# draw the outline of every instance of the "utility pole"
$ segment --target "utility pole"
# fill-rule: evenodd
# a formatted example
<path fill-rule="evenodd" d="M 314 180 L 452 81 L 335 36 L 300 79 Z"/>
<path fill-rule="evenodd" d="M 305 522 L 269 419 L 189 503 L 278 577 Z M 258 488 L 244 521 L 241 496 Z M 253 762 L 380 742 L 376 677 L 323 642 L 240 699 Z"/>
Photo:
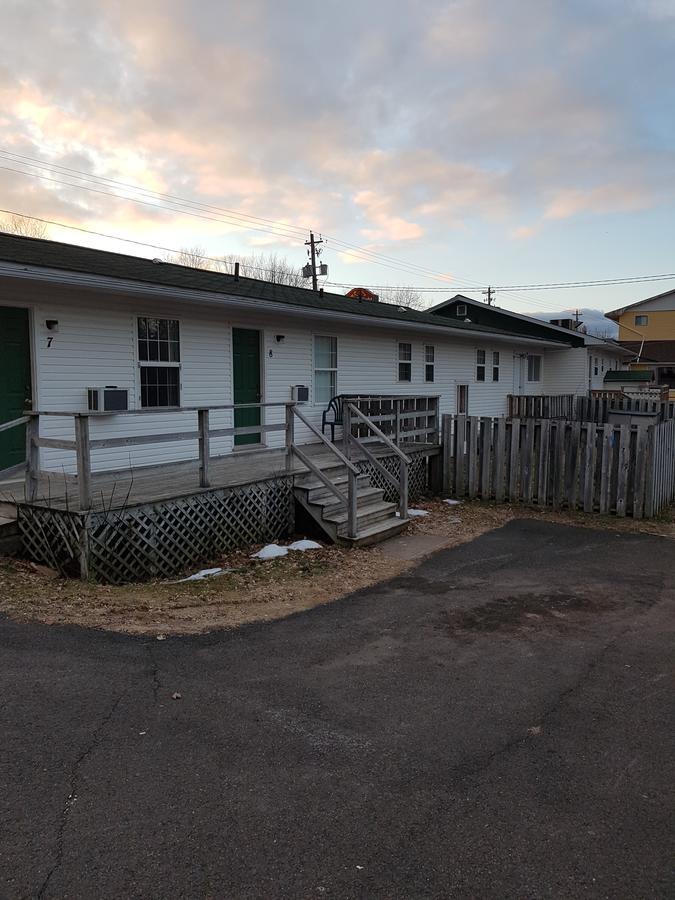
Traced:
<path fill-rule="evenodd" d="M 581 312 L 579 309 L 575 309 L 574 312 L 575 319 L 574 320 L 575 330 L 578 329 L 581 324 L 581 321 L 580 316 Z"/>
<path fill-rule="evenodd" d="M 495 291 L 489 285 L 487 291 L 482 291 L 482 293 L 487 299 L 486 301 L 488 306 L 491 306 L 494 300 L 494 295 Z"/>
<path fill-rule="evenodd" d="M 309 241 L 305 241 L 305 245 L 310 247 L 309 254 L 311 258 L 311 270 L 312 286 L 315 293 L 318 289 L 316 259 L 317 253 L 316 246 L 323 243 L 323 239 L 316 240 L 313 232 L 310 232 L 310 236 Z"/>

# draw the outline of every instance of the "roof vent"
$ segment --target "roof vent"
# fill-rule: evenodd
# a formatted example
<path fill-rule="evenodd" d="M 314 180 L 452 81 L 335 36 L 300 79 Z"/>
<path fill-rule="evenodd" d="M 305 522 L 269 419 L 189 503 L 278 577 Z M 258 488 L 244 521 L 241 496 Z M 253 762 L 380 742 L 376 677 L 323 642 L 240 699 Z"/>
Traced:
<path fill-rule="evenodd" d="M 154 258 L 153 257 L 152 262 L 155 264 L 161 264 L 165 261 L 160 258 L 156 258 L 158 257 Z"/>

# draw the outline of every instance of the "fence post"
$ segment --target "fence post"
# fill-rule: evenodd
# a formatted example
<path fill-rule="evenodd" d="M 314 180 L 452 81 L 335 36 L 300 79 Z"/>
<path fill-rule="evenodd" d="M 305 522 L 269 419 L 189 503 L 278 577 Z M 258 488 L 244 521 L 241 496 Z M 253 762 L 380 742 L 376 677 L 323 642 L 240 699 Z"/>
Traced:
<path fill-rule="evenodd" d="M 451 470 L 452 448 L 452 417 L 446 413 L 442 418 L 442 444 L 441 448 L 442 460 L 442 479 L 441 492 L 447 494 L 451 492 Z"/>
<path fill-rule="evenodd" d="M 78 482 L 80 511 L 90 510 L 92 503 L 91 476 L 91 462 L 89 416 L 85 414 L 75 414 L 75 432 Z"/>
<path fill-rule="evenodd" d="M 198 409 L 199 454 L 199 479 L 200 487 L 206 488 L 210 486 L 209 475 L 210 446 L 209 425 L 209 409 Z"/>
<path fill-rule="evenodd" d="M 285 405 L 285 443 L 286 455 L 285 459 L 286 473 L 288 475 L 292 474 L 293 460 L 293 449 L 295 438 L 294 428 L 295 424 L 295 406 L 292 402 Z"/>
<path fill-rule="evenodd" d="M 33 502 L 37 499 L 39 480 L 39 449 L 37 442 L 39 435 L 39 415 L 31 415 L 29 421 L 26 426 L 26 464 L 25 487 L 25 498 L 27 502 Z"/>

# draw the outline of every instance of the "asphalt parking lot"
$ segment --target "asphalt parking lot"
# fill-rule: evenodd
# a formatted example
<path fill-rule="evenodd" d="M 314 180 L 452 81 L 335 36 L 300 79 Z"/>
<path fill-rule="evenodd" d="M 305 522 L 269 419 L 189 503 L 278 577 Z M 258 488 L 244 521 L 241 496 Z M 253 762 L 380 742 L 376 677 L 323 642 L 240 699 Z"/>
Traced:
<path fill-rule="evenodd" d="M 519 520 L 454 549 L 439 551 L 406 575 L 287 619 L 194 637 L 142 638 L 98 631 L 0 621 L 0 823 L 0 898 L 222 898 L 673 897 L 673 860 L 675 556 L 673 541 L 649 535 L 621 534 Z"/>

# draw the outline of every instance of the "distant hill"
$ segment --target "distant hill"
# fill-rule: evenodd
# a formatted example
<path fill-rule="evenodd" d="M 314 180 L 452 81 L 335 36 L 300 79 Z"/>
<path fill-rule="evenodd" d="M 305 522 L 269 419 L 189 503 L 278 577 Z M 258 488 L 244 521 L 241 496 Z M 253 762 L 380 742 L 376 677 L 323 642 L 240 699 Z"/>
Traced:
<path fill-rule="evenodd" d="M 614 339 L 618 338 L 618 327 L 616 323 L 611 320 L 606 318 L 602 310 L 589 308 L 584 308 L 580 310 L 580 319 L 586 326 L 588 333 L 599 337 Z M 537 313 L 535 317 L 549 322 L 552 319 L 560 319 L 573 317 L 572 311 L 567 310 L 547 313 Z"/>

